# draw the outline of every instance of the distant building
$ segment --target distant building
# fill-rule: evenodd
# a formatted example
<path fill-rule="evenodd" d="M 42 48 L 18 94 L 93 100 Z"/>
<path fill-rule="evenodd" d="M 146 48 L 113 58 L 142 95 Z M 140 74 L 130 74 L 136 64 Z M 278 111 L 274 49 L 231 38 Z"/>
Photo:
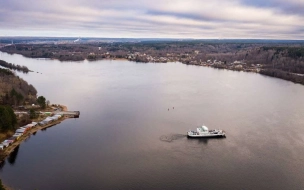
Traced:
<path fill-rule="evenodd" d="M 244 67 L 241 65 L 237 65 L 236 64 L 235 69 L 242 69 Z"/>

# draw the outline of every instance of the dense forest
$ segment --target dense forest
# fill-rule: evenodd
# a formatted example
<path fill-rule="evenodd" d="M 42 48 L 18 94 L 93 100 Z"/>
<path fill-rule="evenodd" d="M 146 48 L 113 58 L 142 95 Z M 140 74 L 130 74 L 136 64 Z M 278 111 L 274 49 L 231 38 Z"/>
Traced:
<path fill-rule="evenodd" d="M 36 100 L 37 90 L 31 85 L 19 77 L 14 74 L 13 72 L 8 69 L 6 69 L 0 68 L 0 105 L 6 105 L 15 106 L 23 104 L 30 104 L 37 101 Z"/>
<path fill-rule="evenodd" d="M 6 131 L 10 131 L 14 130 L 17 126 L 21 126 L 30 123 L 30 118 L 26 115 L 25 115 L 17 119 L 12 108 L 21 105 L 29 104 L 38 102 L 36 97 L 37 93 L 36 89 L 25 81 L 14 74 L 11 70 L 7 69 L 0 68 L 0 133 L 5 133 Z"/>

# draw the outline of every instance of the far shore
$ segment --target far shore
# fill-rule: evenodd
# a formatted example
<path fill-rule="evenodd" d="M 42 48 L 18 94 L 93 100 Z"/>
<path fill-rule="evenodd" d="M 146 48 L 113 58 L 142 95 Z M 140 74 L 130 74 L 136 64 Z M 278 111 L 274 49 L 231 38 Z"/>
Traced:
<path fill-rule="evenodd" d="M 38 57 L 28 56 L 23 54 L 17 53 L 13 53 L 2 51 L 1 50 L 1 46 L 0 48 L 0 52 L 5 53 L 11 54 L 12 55 L 17 54 L 15 55 L 20 55 L 27 58 L 36 59 L 40 59 L 53 60 L 57 60 L 63 62 L 69 62 L 86 61 L 93 61 L 91 62 L 95 61 L 108 60 L 116 60 L 129 61 L 133 61 L 126 58 L 104 58 L 88 59 L 86 58 L 74 60 L 72 59 L 64 59 L 49 57 L 50 58 L 44 57 Z M 30 70 L 29 72 L 36 72 L 31 70 Z"/>

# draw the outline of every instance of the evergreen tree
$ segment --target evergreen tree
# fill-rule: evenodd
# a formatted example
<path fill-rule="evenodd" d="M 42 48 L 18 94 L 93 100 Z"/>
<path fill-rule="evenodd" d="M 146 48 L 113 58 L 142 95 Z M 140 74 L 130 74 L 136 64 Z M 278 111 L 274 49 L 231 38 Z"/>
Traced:
<path fill-rule="evenodd" d="M 44 96 L 39 96 L 37 100 L 37 102 L 40 106 L 40 107 L 44 109 L 46 106 L 46 100 Z"/>
<path fill-rule="evenodd" d="M 15 126 L 17 122 L 16 114 L 15 116 L 14 112 L 11 107 L 7 106 L 0 106 L 0 130 L 5 131 L 13 129 L 15 129 Z"/>

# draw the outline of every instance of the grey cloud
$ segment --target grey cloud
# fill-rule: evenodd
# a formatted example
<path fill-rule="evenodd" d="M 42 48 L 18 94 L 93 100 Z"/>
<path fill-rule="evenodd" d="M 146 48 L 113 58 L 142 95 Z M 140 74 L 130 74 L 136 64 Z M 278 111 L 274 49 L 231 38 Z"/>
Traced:
<path fill-rule="evenodd" d="M 241 0 L 241 3 L 246 5 L 251 6 L 266 8 L 275 9 L 279 12 L 290 14 L 304 15 L 304 1 L 302 0 L 279 0 Z"/>
<path fill-rule="evenodd" d="M 179 18 L 184 18 L 196 20 L 201 21 L 206 21 L 217 22 L 224 21 L 223 19 L 219 19 L 211 17 L 207 15 L 201 15 L 194 13 L 181 12 L 163 11 L 150 10 L 146 12 L 149 15 L 160 15 L 171 16 Z"/>
<path fill-rule="evenodd" d="M 198 0 L 156 0 L 152 1 L 144 0 L 80 0 L 76 1 L 68 0 L 46 0 L 42 1 L 32 0 L 0 0 L 0 35 L 26 35 L 33 34 L 62 36 L 67 35 L 75 36 L 84 35 L 98 37 L 166 37 L 211 38 L 217 37 L 228 38 L 286 38 L 303 39 L 304 15 L 298 10 L 304 7 L 302 3 L 296 0 L 286 1 L 279 0 L 261 1 L 238 0 L 224 1 L 216 0 L 212 1 Z"/>

